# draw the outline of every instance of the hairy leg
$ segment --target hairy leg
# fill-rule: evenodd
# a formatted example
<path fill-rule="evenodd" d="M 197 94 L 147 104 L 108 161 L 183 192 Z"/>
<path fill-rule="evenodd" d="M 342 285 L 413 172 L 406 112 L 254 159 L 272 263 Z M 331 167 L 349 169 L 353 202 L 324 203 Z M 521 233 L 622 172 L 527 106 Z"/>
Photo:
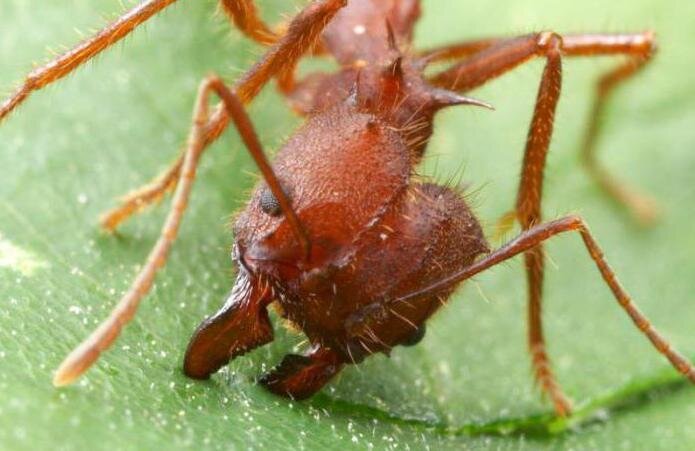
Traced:
<path fill-rule="evenodd" d="M 263 45 L 271 45 L 276 43 L 281 37 L 287 27 L 287 23 L 282 23 L 274 27 L 268 26 L 259 15 L 254 0 L 220 0 L 220 6 L 224 12 L 237 28 L 249 38 Z M 326 51 L 320 41 L 313 50 L 314 55 L 324 54 Z"/>
<path fill-rule="evenodd" d="M 637 191 L 630 186 L 616 179 L 614 175 L 600 164 L 596 156 L 597 143 L 602 128 L 605 109 L 612 94 L 620 84 L 631 77 L 646 65 L 651 59 L 651 54 L 635 57 L 629 59 L 601 77 L 597 85 L 594 103 L 591 110 L 581 149 L 582 161 L 590 176 L 596 180 L 600 187 L 614 199 L 619 204 L 627 207 L 632 217 L 639 223 L 643 225 L 651 225 L 658 218 L 659 210 L 657 203 L 652 197 Z"/>
<path fill-rule="evenodd" d="M 117 229 L 120 224 L 131 216 L 143 210 L 147 207 L 160 201 L 166 193 L 175 189 L 179 180 L 179 175 L 185 159 L 185 150 L 168 169 L 153 181 L 127 194 L 120 199 L 120 205 L 109 210 L 100 216 L 99 222 L 101 227 L 106 231 L 112 233 Z"/>
<path fill-rule="evenodd" d="M 602 278 L 613 294 L 614 298 L 640 331 L 647 337 L 657 351 L 666 357 L 675 369 L 688 378 L 691 382 L 695 383 L 695 368 L 688 360 L 675 350 L 663 336 L 656 330 L 648 319 L 637 307 L 630 296 L 619 282 L 616 275 L 605 259 L 603 252 L 584 221 L 579 216 L 570 216 L 536 225 L 522 232 L 518 237 L 466 268 L 443 279 L 434 284 L 402 297 L 389 300 L 388 302 L 394 304 L 410 301 L 442 292 L 486 270 L 510 259 L 520 254 L 526 254 L 554 236 L 568 232 L 578 232 L 581 236 L 590 257 L 595 264 Z M 567 414 L 567 411 L 558 411 L 558 414 Z"/>
<path fill-rule="evenodd" d="M 555 113 L 561 90 L 563 56 L 613 55 L 630 55 L 631 61 L 646 60 L 653 50 L 653 36 L 649 33 L 634 35 L 572 35 L 564 37 L 553 33 L 541 33 L 533 35 L 498 41 L 483 40 L 428 53 L 425 57 L 470 55 L 466 59 L 432 78 L 434 84 L 461 91 L 471 90 L 537 56 L 547 58 L 528 135 L 516 208 L 513 214 L 503 217 L 503 228 L 511 226 L 515 219 L 519 221 L 524 231 L 541 221 L 541 205 L 545 165 L 553 130 Z M 526 253 L 525 258 L 528 286 L 528 340 L 535 376 L 543 391 L 550 396 L 559 412 L 569 411 L 570 405 L 556 381 L 545 349 L 541 314 L 544 265 L 543 248 L 539 246 Z M 594 137 L 597 130 L 596 122 L 592 121 L 586 136 Z M 599 97 L 598 105 L 603 105 L 604 97 Z M 627 204 L 633 211 L 634 205 Z M 482 49 L 476 53 L 475 48 Z"/>
<path fill-rule="evenodd" d="M 234 122 L 241 137 L 260 169 L 266 181 L 291 225 L 297 239 L 308 254 L 309 250 L 308 238 L 268 162 L 249 119 L 236 95 L 216 76 L 210 76 L 201 83 L 193 114 L 193 123 L 171 208 L 160 235 L 145 264 L 132 283 L 130 289 L 122 298 L 106 320 L 62 362 L 54 377 L 54 384 L 58 386 L 67 385 L 84 373 L 115 340 L 124 326 L 132 319 L 141 300 L 149 292 L 157 272 L 165 265 L 170 249 L 177 236 L 178 229 L 188 202 L 199 159 L 205 149 L 205 127 L 209 117 L 208 106 L 210 93 L 214 93 L 221 98 L 228 114 Z"/>
<path fill-rule="evenodd" d="M 555 35 L 548 35 L 547 40 L 547 62 L 543 72 L 533 116 L 528 134 L 516 209 L 517 217 L 524 231 L 541 221 L 541 203 L 544 173 L 547 155 L 552 135 L 555 113 L 560 94 L 562 77 L 562 66 L 560 52 L 561 39 Z M 542 246 L 536 246 L 524 255 L 527 278 L 528 298 L 527 318 L 528 322 L 528 342 L 535 378 L 544 393 L 548 394 L 559 414 L 567 414 L 571 409 L 571 403 L 562 391 L 553 373 L 546 349 L 542 323 L 542 304 L 544 273 L 544 256 Z"/>
<path fill-rule="evenodd" d="M 59 386 L 70 384 L 88 370 L 99 357 L 102 352 L 109 348 L 125 325 L 132 319 L 141 300 L 152 286 L 156 273 L 165 264 L 168 254 L 177 234 L 190 194 L 200 156 L 203 152 L 203 133 L 208 114 L 208 105 L 209 87 L 204 83 L 200 88 L 193 115 L 193 122 L 176 190 L 170 210 L 158 239 L 141 270 L 133 281 L 130 288 L 118 303 L 107 319 L 102 322 L 97 329 L 65 358 L 55 373 L 53 384 Z"/>
<path fill-rule="evenodd" d="M 249 70 L 234 86 L 233 90 L 243 103 L 249 103 L 269 80 L 276 76 L 286 77 L 291 74 L 298 61 L 307 53 L 313 49 L 326 23 L 345 5 L 347 0 L 319 0 L 310 4 L 291 21 L 285 34 L 268 51 L 254 67 Z M 152 182 L 135 190 L 129 195 L 125 196 L 121 204 L 109 211 L 103 216 L 101 223 L 107 230 L 112 231 L 121 223 L 134 214 L 141 211 L 158 200 L 168 191 L 173 189 L 178 179 L 181 156 L 165 172 Z M 203 144 L 204 148 L 216 140 L 226 128 L 230 118 L 223 104 L 218 104 L 205 128 Z M 174 180 L 174 183 L 165 183 L 169 180 Z"/>
<path fill-rule="evenodd" d="M 510 39 L 494 38 L 485 38 L 465 41 L 443 46 L 436 47 L 418 52 L 418 58 L 428 64 L 439 62 L 443 62 L 467 58 L 500 43 Z"/>
<path fill-rule="evenodd" d="M 275 43 L 280 37 L 267 26 L 259 16 L 253 0 L 220 0 L 220 4 L 222 9 L 232 22 L 247 36 L 260 44 L 271 45 Z"/>
<path fill-rule="evenodd" d="M 609 196 L 621 205 L 641 224 L 651 224 L 659 212 L 655 201 L 650 197 L 639 193 L 632 188 L 617 181 L 613 175 L 599 164 L 596 158 L 596 143 L 601 130 L 601 118 L 610 94 L 619 86 L 651 61 L 656 48 L 653 32 L 634 34 L 590 34 L 562 35 L 561 56 L 573 57 L 594 56 L 624 56 L 628 59 L 600 78 L 591 114 L 589 118 L 581 151 L 583 163 L 589 174 Z M 502 39 L 482 39 L 429 50 L 420 54 L 425 61 L 438 61 L 466 58 L 461 62 L 434 76 L 432 82 L 438 85 L 462 91 L 472 90 L 535 57 L 545 55 L 536 43 L 542 34 L 537 34 L 518 38 Z"/>
<path fill-rule="evenodd" d="M 26 78 L 23 84 L 13 93 L 11 97 L 0 105 L 0 121 L 24 101 L 30 94 L 67 75 L 102 51 L 119 41 L 133 31 L 136 27 L 175 2 L 177 0 L 147 0 L 127 12 L 93 36 L 44 65 L 32 71 Z"/>

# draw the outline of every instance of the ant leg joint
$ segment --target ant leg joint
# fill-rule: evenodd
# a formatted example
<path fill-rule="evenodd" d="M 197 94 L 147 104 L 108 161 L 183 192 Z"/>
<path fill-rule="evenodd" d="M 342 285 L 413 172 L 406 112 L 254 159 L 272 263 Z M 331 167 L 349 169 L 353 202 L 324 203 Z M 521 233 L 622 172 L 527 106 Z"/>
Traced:
<path fill-rule="evenodd" d="M 562 48 L 562 44 L 563 40 L 561 35 L 555 32 L 551 31 L 546 31 L 538 33 L 537 38 L 537 44 L 538 48 L 542 53 L 546 53 L 550 51 L 558 51 Z"/>
<path fill-rule="evenodd" d="M 649 51 L 645 53 L 647 58 L 651 57 L 659 50 L 657 41 L 656 36 L 656 32 L 653 30 L 646 30 L 637 40 L 637 44 L 642 44 L 648 47 Z"/>

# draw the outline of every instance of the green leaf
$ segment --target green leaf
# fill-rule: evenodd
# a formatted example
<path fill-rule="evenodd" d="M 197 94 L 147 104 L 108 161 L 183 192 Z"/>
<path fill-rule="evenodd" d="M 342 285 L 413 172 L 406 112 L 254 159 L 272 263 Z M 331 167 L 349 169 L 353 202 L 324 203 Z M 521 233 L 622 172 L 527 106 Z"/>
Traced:
<path fill-rule="evenodd" d="M 197 83 L 212 70 L 232 81 L 263 51 L 229 28 L 222 15 L 213 15 L 216 2 L 185 0 L 69 78 L 36 94 L 0 127 L 0 415 L 0 448 L 6 449 L 335 448 L 593 448 L 692 449 L 695 443 L 695 390 L 685 384 L 630 323 L 599 278 L 577 237 L 557 238 L 547 248 L 553 264 L 547 278 L 545 314 L 550 352 L 560 381 L 577 406 L 576 417 L 559 421 L 533 387 L 526 353 L 524 276 L 518 260 L 486 273 L 459 290 L 448 307 L 432 320 L 425 340 L 413 349 L 397 349 L 390 360 L 380 355 L 350 369 L 313 400 L 299 404 L 272 396 L 254 384 L 253 379 L 303 340 L 279 327 L 276 342 L 236 361 L 207 383 L 191 381 L 180 373 L 182 353 L 194 326 L 219 305 L 231 284 L 229 215 L 242 206 L 256 169 L 232 130 L 205 156 L 189 209 L 169 263 L 135 320 L 93 370 L 77 385 L 59 391 L 50 385 L 53 370 L 65 354 L 103 318 L 126 287 L 157 236 L 168 202 L 128 223 L 116 238 L 99 233 L 95 217 L 113 205 L 116 197 L 148 181 L 173 160 L 186 135 Z M 695 203 L 695 85 L 692 81 L 695 3 L 640 0 L 564 2 L 464 2 L 425 0 L 416 42 L 423 47 L 476 36 L 507 35 L 549 28 L 560 32 L 657 30 L 661 50 L 654 64 L 618 92 L 606 115 L 606 133 L 600 138 L 601 159 L 623 179 L 656 196 L 664 212 L 660 222 L 650 230 L 637 227 L 603 195 L 579 167 L 577 150 L 597 75 L 615 64 L 607 59 L 565 60 L 564 89 L 547 177 L 545 211 L 548 218 L 576 211 L 584 215 L 621 279 L 641 307 L 678 349 L 695 356 L 695 236 L 691 217 Z M 469 108 L 448 110 L 438 119 L 424 171 L 446 180 L 459 177 L 472 184 L 472 202 L 490 233 L 495 220 L 513 205 L 523 146 L 542 63 L 529 64 L 474 93 L 497 107 L 495 113 Z M 73 29 L 90 30 L 122 10 L 118 1 L 36 2 L 1 0 L 0 85 L 8 89 L 52 49 L 79 41 Z M 253 103 L 251 112 L 265 146 L 275 149 L 300 121 L 271 88 Z M 296 10 L 288 2 L 260 1 L 265 16 L 274 21 Z"/>

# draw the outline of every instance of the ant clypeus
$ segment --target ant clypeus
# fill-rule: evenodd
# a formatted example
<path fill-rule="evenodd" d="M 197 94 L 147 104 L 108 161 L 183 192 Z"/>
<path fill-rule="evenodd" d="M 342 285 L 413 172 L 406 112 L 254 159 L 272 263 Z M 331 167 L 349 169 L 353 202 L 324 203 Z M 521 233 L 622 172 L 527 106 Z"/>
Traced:
<path fill-rule="evenodd" d="M 545 349 L 540 312 L 544 269 L 542 242 L 556 235 L 574 230 L 580 234 L 591 258 L 622 308 L 659 351 L 682 373 L 695 383 L 695 369 L 667 343 L 638 310 L 616 278 L 583 220 L 575 215 L 544 223 L 540 220 L 543 176 L 561 84 L 563 57 L 624 54 L 628 60 L 602 77 L 584 147 L 585 166 L 604 188 L 639 218 L 648 221 L 653 211 L 650 202 L 626 189 L 596 164 L 593 149 L 599 126 L 597 116 L 611 90 L 646 64 L 655 50 L 653 33 L 560 35 L 549 31 L 515 38 L 474 40 L 424 52 L 408 51 L 420 9 L 419 0 L 317 0 L 310 3 L 281 31 L 274 31 L 259 19 L 252 0 L 221 0 L 221 7 L 247 36 L 270 47 L 266 54 L 231 88 L 216 76 L 207 77 L 200 86 L 187 147 L 173 166 L 154 182 L 129 194 L 121 205 L 103 216 L 101 225 L 110 232 L 136 212 L 174 189 L 173 204 L 158 240 L 131 287 L 105 322 L 65 359 L 55 375 L 54 385 L 67 385 L 86 371 L 117 336 L 153 283 L 156 271 L 164 265 L 187 203 L 200 156 L 232 120 L 264 178 L 234 225 L 235 240 L 233 258 L 238 267 L 237 281 L 222 309 L 198 327 L 185 354 L 184 373 L 194 378 L 206 378 L 234 358 L 273 339 L 267 308 L 275 300 L 281 314 L 305 333 L 314 347 L 306 356 L 290 355 L 260 381 L 272 392 L 303 399 L 318 391 L 347 363 L 358 363 L 375 352 L 388 352 L 396 345 L 415 345 L 424 335 L 425 323 L 462 281 L 523 252 L 528 276 L 529 345 L 535 376 L 561 416 L 570 413 L 570 404 L 553 376 Z M 461 95 L 538 56 L 546 61 L 527 141 L 516 208 L 506 219 L 519 222 L 524 232 L 498 250 L 490 251 L 479 224 L 460 194 L 449 188 L 416 180 L 412 173 L 425 152 L 436 111 L 455 105 L 488 105 Z M 103 30 L 56 59 L 30 73 L 23 85 L 0 108 L 1 120 L 33 92 L 68 74 L 176 0 L 146 0 Z M 243 106 L 272 78 L 306 122 L 278 153 L 272 166 L 267 160 Z M 334 56 L 342 68 L 334 74 L 315 74 L 297 82 L 294 77 L 298 61 L 309 53 Z M 429 63 L 453 61 L 452 66 L 429 77 L 423 74 Z M 208 104 L 211 93 L 223 100 L 212 113 Z"/>

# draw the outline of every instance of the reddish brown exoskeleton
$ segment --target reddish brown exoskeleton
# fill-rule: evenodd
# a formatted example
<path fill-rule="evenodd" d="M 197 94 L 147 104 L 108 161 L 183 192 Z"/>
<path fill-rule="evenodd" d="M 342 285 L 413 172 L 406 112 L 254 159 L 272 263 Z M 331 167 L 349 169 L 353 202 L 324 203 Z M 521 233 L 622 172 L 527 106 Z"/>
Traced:
<path fill-rule="evenodd" d="M 103 216 L 102 225 L 110 231 L 138 210 L 175 188 L 173 204 L 159 239 L 139 275 L 109 318 L 62 363 L 55 376 L 55 385 L 66 385 L 81 375 L 114 340 L 131 317 L 165 261 L 187 203 L 200 155 L 232 121 L 265 178 L 234 225 L 235 241 L 233 258 L 239 271 L 235 285 L 221 310 L 198 327 L 185 354 L 184 372 L 191 377 L 205 379 L 234 358 L 273 339 L 267 308 L 276 301 L 280 314 L 306 333 L 313 347 L 307 355 L 290 355 L 260 381 L 274 393 L 304 399 L 322 388 L 345 364 L 358 363 L 375 352 L 388 353 L 394 346 L 415 344 L 423 337 L 426 321 L 463 281 L 522 252 L 525 256 L 529 295 L 529 343 L 535 375 L 560 415 L 570 413 L 570 404 L 553 377 L 545 351 L 540 312 L 543 276 L 542 242 L 560 233 L 578 231 L 593 261 L 625 312 L 674 367 L 695 382 L 695 369 L 659 335 L 621 287 L 584 222 L 577 215 L 541 223 L 541 198 L 544 168 L 561 84 L 562 57 L 624 54 L 629 59 L 602 78 L 584 148 L 586 166 L 607 191 L 645 221 L 654 213 L 650 203 L 615 182 L 594 160 L 594 138 L 598 132 L 598 113 L 612 89 L 647 63 L 655 50 L 652 33 L 563 35 L 547 32 L 514 38 L 477 40 L 423 52 L 410 51 L 414 25 L 420 14 L 419 0 L 314 0 L 279 33 L 262 23 L 251 0 L 220 0 L 224 10 L 245 34 L 271 48 L 232 88 L 213 75 L 201 83 L 188 145 L 179 160 L 160 178 L 127 196 L 122 205 Z M 450 188 L 420 181 L 413 175 L 431 136 L 433 118 L 440 109 L 457 105 L 487 105 L 461 95 L 535 57 L 547 60 L 528 137 L 516 209 L 509 217 L 520 222 L 524 232 L 497 251 L 490 251 L 479 224 L 461 194 Z M 78 47 L 31 73 L 15 95 L 0 106 L 2 119 L 33 91 L 57 80 L 175 1 L 148 0 Z M 243 107 L 274 77 L 296 111 L 306 116 L 306 122 L 279 151 L 271 167 Z M 332 55 L 341 69 L 295 81 L 295 66 L 305 54 Z M 451 67 L 429 77 L 424 73 L 428 63 L 452 61 Z M 208 106 L 210 93 L 221 97 L 222 103 L 211 113 Z"/>

